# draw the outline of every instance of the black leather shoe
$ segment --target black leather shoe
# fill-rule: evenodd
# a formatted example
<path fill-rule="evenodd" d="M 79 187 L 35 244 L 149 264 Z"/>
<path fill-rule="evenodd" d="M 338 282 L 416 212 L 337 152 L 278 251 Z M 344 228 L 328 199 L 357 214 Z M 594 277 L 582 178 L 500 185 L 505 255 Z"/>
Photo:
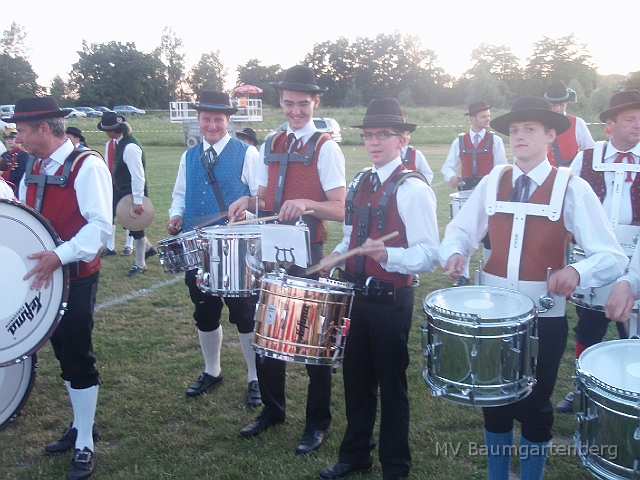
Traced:
<path fill-rule="evenodd" d="M 104 257 L 112 256 L 116 255 L 116 254 L 115 250 L 107 249 L 109 248 L 105 248 L 101 251 L 100 256 L 102 258 L 106 258 Z"/>
<path fill-rule="evenodd" d="M 197 379 L 194 384 L 189 387 L 186 392 L 186 396 L 192 397 L 200 395 L 206 392 L 210 388 L 219 386 L 223 384 L 223 376 L 221 373 L 217 378 L 205 372 L 202 372 Z"/>
<path fill-rule="evenodd" d="M 470 279 L 466 277 L 461 275 L 452 285 L 453 287 L 457 287 L 469 285 Z"/>
<path fill-rule="evenodd" d="M 147 259 L 157 254 L 157 250 L 152 246 L 150 248 L 145 251 L 145 259 Z"/>
<path fill-rule="evenodd" d="M 313 451 L 317 450 L 322 445 L 328 434 L 327 430 L 305 430 L 305 431 L 295 451 L 296 454 L 306 454 Z"/>
<path fill-rule="evenodd" d="M 369 460 L 360 465 L 353 465 L 345 463 L 339 463 L 321 470 L 319 477 L 321 479 L 334 479 L 343 478 L 356 473 L 368 473 L 371 471 L 373 464 L 373 460 L 370 456 Z"/>
<path fill-rule="evenodd" d="M 120 255 L 123 256 L 131 256 L 133 253 L 133 248 L 128 246 L 124 246 L 123 250 Z"/>
<path fill-rule="evenodd" d="M 261 395 L 258 381 L 253 381 L 249 382 L 248 386 L 247 399 L 247 406 L 252 407 L 259 407 L 262 403 L 261 399 Z"/>
<path fill-rule="evenodd" d="M 131 277 L 139 274 L 143 274 L 147 272 L 148 268 L 146 266 L 144 267 L 140 267 L 134 264 L 126 275 L 126 277 Z"/>
<path fill-rule="evenodd" d="M 561 402 L 556 405 L 556 410 L 561 413 L 574 413 L 573 404 L 575 391 L 570 391 Z"/>
<path fill-rule="evenodd" d="M 85 446 L 83 450 L 75 449 L 74 454 L 69 471 L 67 476 L 67 480 L 78 480 L 90 477 L 94 472 L 97 462 L 97 458 L 94 452 Z"/>
<path fill-rule="evenodd" d="M 259 416 L 255 421 L 240 431 L 240 435 L 245 438 L 253 437 L 259 435 L 264 431 L 271 427 L 276 425 L 285 423 L 285 419 L 279 420 L 266 419 L 261 416 Z"/>
<path fill-rule="evenodd" d="M 44 447 L 44 453 L 47 455 L 53 455 L 70 451 L 74 449 L 77 436 L 77 428 L 72 428 L 72 424 L 63 431 L 61 438 L 49 444 Z M 92 433 L 94 442 L 100 441 L 101 436 L 94 422 Z"/>

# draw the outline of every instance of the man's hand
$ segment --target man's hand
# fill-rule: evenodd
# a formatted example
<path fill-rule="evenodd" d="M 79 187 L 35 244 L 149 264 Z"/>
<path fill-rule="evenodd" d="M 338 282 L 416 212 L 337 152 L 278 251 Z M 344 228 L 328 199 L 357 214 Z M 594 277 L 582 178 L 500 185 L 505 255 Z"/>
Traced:
<path fill-rule="evenodd" d="M 280 210 L 279 215 L 279 221 L 285 221 L 294 220 L 303 214 L 307 210 L 306 205 L 307 199 L 292 199 L 284 202 Z"/>
<path fill-rule="evenodd" d="M 329 277 L 330 272 L 332 268 L 336 266 L 340 262 L 337 260 L 340 255 L 338 252 L 332 252 L 331 254 L 321 260 L 320 264 L 324 266 L 319 271 L 320 277 Z"/>
<path fill-rule="evenodd" d="M 370 257 L 374 260 L 379 263 L 385 263 L 388 258 L 388 254 L 384 242 L 378 239 L 367 238 L 362 245 L 362 254 Z"/>
<path fill-rule="evenodd" d="M 605 304 L 605 313 L 606 317 L 617 322 L 626 322 L 630 317 L 635 300 L 629 284 L 628 282 L 623 280 L 616 283 L 613 287 Z"/>
<path fill-rule="evenodd" d="M 444 275 L 451 280 L 456 280 L 462 273 L 464 266 L 466 262 L 464 257 L 460 254 L 455 253 L 447 261 L 444 266 Z"/>
<path fill-rule="evenodd" d="M 453 189 L 457 188 L 460 182 L 460 177 L 454 175 L 449 181 L 450 184 Z"/>
<path fill-rule="evenodd" d="M 181 216 L 177 215 L 175 215 L 170 219 L 166 226 L 167 231 L 170 235 L 174 235 L 178 233 L 181 229 L 183 225 L 183 221 Z"/>
<path fill-rule="evenodd" d="M 580 276 L 575 268 L 569 266 L 567 267 L 552 273 L 549 279 L 548 286 L 549 292 L 558 296 L 562 296 L 568 299 L 575 290 L 580 280 Z"/>
<path fill-rule="evenodd" d="M 244 219 L 245 211 L 248 210 L 250 197 L 244 196 L 238 199 L 232 203 L 229 207 L 228 212 L 228 218 L 233 221 L 238 221 Z"/>
<path fill-rule="evenodd" d="M 22 280 L 27 280 L 33 276 L 35 276 L 31 285 L 31 290 L 41 290 L 43 286 L 47 289 L 51 282 L 53 274 L 57 268 L 61 267 L 61 263 L 59 258 L 55 252 L 51 251 L 44 251 L 28 255 L 28 258 L 37 260 L 38 262 L 34 268 L 25 274 Z"/>
<path fill-rule="evenodd" d="M 141 204 L 136 204 L 134 203 L 132 207 L 132 210 L 138 215 L 140 215 L 145 211 L 143 205 Z"/>

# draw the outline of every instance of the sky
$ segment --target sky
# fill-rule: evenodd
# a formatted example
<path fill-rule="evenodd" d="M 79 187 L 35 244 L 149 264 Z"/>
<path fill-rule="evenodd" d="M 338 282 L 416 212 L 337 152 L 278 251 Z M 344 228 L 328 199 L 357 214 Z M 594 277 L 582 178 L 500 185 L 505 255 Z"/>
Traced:
<path fill-rule="evenodd" d="M 230 87 L 236 83 L 236 67 L 255 57 L 265 66 L 279 64 L 285 69 L 299 62 L 316 44 L 344 37 L 353 42 L 358 37 L 370 38 L 399 31 L 403 34 L 420 36 L 423 47 L 435 51 L 439 65 L 448 74 L 458 76 L 471 67 L 470 53 L 482 43 L 498 46 L 507 45 L 524 65 L 533 50 L 533 44 L 544 36 L 558 38 L 571 34 L 584 44 L 601 74 L 624 74 L 640 70 L 640 55 L 635 45 L 617 39 L 617 14 L 608 14 L 603 4 L 596 9 L 564 1 L 542 0 L 521 3 L 516 0 L 484 2 L 461 0 L 446 2 L 407 0 L 403 3 L 336 1 L 297 2 L 290 7 L 284 2 L 241 0 L 228 3 L 198 0 L 186 2 L 155 2 L 136 0 L 115 3 L 89 2 L 62 5 L 48 0 L 32 0 L 26 8 L 7 9 L 0 22 L 3 31 L 8 29 L 13 21 L 22 26 L 27 34 L 26 43 L 30 48 L 30 61 L 40 85 L 48 87 L 57 73 L 65 80 L 82 47 L 82 43 L 132 42 L 140 52 L 149 53 L 160 44 L 163 29 L 168 25 L 183 42 L 187 72 L 206 53 L 218 50 L 229 74 L 227 80 Z M 640 7 L 638 0 L 620 0 L 615 3 L 616 11 L 637 17 Z M 608 23 L 612 33 L 606 36 Z"/>

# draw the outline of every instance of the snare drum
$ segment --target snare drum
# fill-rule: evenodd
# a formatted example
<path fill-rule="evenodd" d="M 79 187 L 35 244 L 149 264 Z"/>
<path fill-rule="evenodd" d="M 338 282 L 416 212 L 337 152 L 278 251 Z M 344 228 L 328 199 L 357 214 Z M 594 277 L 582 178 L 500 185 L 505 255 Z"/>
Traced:
<path fill-rule="evenodd" d="M 258 294 L 260 287 L 260 279 L 263 273 L 260 226 L 254 225 L 239 225 L 237 226 L 214 226 L 198 231 L 198 240 L 201 251 L 201 266 L 196 277 L 199 288 L 206 294 L 225 297 L 244 297 Z"/>
<path fill-rule="evenodd" d="M 27 258 L 29 254 L 53 249 L 60 244 L 60 240 L 48 221 L 41 215 L 26 205 L 4 200 L 0 200 L 0 209 L 0 285 L 0 366 L 11 365 L 36 352 L 49 338 L 57 326 L 66 307 L 69 277 L 67 267 L 59 268 L 54 271 L 50 284 L 38 291 L 29 289 L 33 279 L 23 280 L 24 275 L 36 265 L 38 261 Z"/>
<path fill-rule="evenodd" d="M 323 278 L 318 281 L 279 274 L 266 274 L 262 279 L 260 297 L 256 310 L 253 348 L 260 355 L 287 361 L 309 364 L 331 365 L 342 360 L 344 347 L 349 326 L 354 291 L 351 284 Z"/>
<path fill-rule="evenodd" d="M 492 407 L 513 403 L 527 396 L 535 383 L 535 371 L 537 352 L 537 316 L 534 302 L 527 296 L 515 291 L 495 287 L 479 286 L 466 286 L 440 290 L 430 293 L 423 302 L 426 323 L 422 334 L 425 360 L 423 376 L 433 395 L 461 404 Z"/>
<path fill-rule="evenodd" d="M 622 479 L 639 478 L 640 474 L 640 340 L 616 340 L 596 344 L 586 349 L 576 361 L 576 382 L 579 393 L 579 406 L 576 413 L 576 425 L 574 439 L 577 453 L 584 466 L 597 478 L 612 479 Z"/>
<path fill-rule="evenodd" d="M 35 374 L 37 367 L 36 353 L 35 355 L 25 357 L 18 362 L 8 366 L 0 367 L 0 391 L 2 391 L 2 395 L 0 395 L 0 430 L 2 429 L 19 415 L 22 408 L 26 402 L 32 389 L 35 379 Z"/>
<path fill-rule="evenodd" d="M 465 190 L 449 194 L 450 217 L 452 220 L 459 212 L 464 204 L 470 196 L 474 190 Z"/>
<path fill-rule="evenodd" d="M 198 234 L 194 231 L 190 231 L 161 240 L 157 246 L 159 261 L 163 268 L 164 272 L 172 274 L 190 270 L 200 267 L 201 263 L 201 256 L 198 239 Z"/>

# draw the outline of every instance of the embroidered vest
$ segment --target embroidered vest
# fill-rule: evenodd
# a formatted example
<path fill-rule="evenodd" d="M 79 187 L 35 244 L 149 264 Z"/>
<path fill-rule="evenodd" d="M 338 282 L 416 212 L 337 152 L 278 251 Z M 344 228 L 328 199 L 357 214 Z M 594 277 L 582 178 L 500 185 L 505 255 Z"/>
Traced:
<path fill-rule="evenodd" d="M 190 229 L 199 223 L 202 217 L 209 217 L 221 213 L 213 189 L 201 160 L 203 153 L 203 143 L 199 144 L 189 149 L 186 154 L 186 180 L 184 224 Z M 250 195 L 249 187 L 242 182 L 242 173 L 246 151 L 249 145 L 232 137 L 218 157 L 218 161 L 213 168 L 213 173 L 221 192 L 227 210 L 229 205 L 242 196 Z M 225 217 L 215 223 L 220 224 L 224 223 Z"/>
<path fill-rule="evenodd" d="M 126 146 L 131 143 L 139 146 L 142 151 L 142 159 L 143 169 L 146 170 L 146 163 L 144 150 L 138 140 L 131 134 L 123 136 L 119 143 L 115 146 L 114 163 L 112 174 L 113 180 L 117 190 L 123 196 L 132 193 L 131 186 L 131 175 L 127 166 L 123 159 L 123 153 Z M 144 196 L 148 195 L 146 180 L 146 174 L 145 177 Z"/>
<path fill-rule="evenodd" d="M 76 192 L 73 186 L 78 173 L 87 157 L 81 158 L 69 173 L 66 185 L 47 184 L 44 188 L 44 199 L 40 213 L 50 221 L 55 231 L 63 241 L 68 241 L 75 236 L 82 227 L 89 222 L 81 215 L 77 199 Z M 99 252 L 91 262 L 78 261 L 78 277 L 70 277 L 71 280 L 87 277 L 101 269 L 101 261 Z M 34 207 L 36 202 L 37 184 L 32 183 L 27 186 L 26 199 L 26 205 Z M 81 152 L 74 150 L 65 161 L 65 163 L 74 161 Z M 56 172 L 56 176 L 62 175 L 64 168 L 63 164 Z M 34 163 L 32 173 L 36 173 L 39 167 Z"/>
<path fill-rule="evenodd" d="M 547 267 L 557 270 L 563 268 L 566 263 L 566 253 L 570 236 L 565 227 L 562 214 L 558 221 L 551 221 L 548 217 L 536 216 L 527 216 L 525 226 L 519 274 L 519 280 L 526 281 L 546 281 Z M 505 213 L 496 213 L 488 219 L 491 253 L 484 270 L 488 273 L 501 277 L 506 278 L 507 274 L 507 265 L 513 219 L 513 215 Z M 528 200 L 528 203 L 549 204 L 557 169 L 553 168 L 551 173 L 542 185 L 537 188 Z M 502 175 L 498 191 L 498 201 L 508 201 L 512 188 L 512 169 Z"/>
<path fill-rule="evenodd" d="M 572 115 L 566 114 L 567 117 L 570 121 L 570 129 L 556 137 L 549 149 L 549 160 L 552 166 L 568 166 L 579 151 L 579 146 L 576 137 L 576 117 Z"/>

